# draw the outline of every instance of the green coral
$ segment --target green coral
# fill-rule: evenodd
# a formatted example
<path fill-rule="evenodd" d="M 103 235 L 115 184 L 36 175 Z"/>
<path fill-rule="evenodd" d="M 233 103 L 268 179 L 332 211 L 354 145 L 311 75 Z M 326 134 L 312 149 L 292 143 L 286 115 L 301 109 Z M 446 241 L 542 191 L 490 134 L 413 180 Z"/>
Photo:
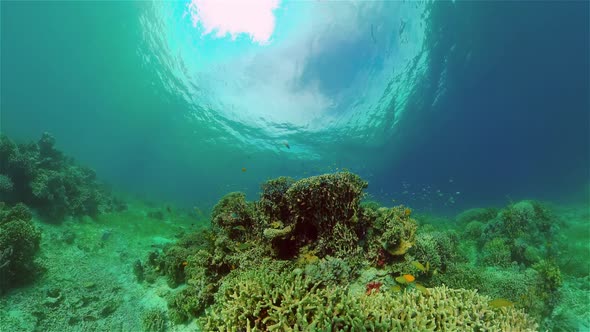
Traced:
<path fill-rule="evenodd" d="M 521 311 L 512 308 L 494 309 L 488 304 L 489 298 L 479 295 L 474 291 L 461 289 L 455 290 L 443 287 L 427 289 L 427 295 L 414 291 L 400 293 L 388 292 L 377 292 L 370 295 L 349 293 L 346 288 L 335 286 L 324 288 L 299 274 L 280 271 L 268 271 L 264 269 L 256 269 L 230 275 L 224 282 L 216 296 L 216 301 L 201 321 L 204 331 L 233 331 L 238 330 L 261 331 L 300 331 L 364 330 L 377 331 L 406 330 L 477 330 L 500 331 L 511 329 L 522 331 L 534 331 L 537 325 Z"/>
<path fill-rule="evenodd" d="M 348 172 L 337 173 L 321 175 L 302 179 L 290 186 L 286 193 L 286 198 L 289 204 L 291 221 L 297 225 L 297 231 L 309 239 L 314 240 L 331 231 L 337 223 L 355 222 L 360 201 L 363 196 L 363 191 L 368 184 L 356 175 Z"/>
<path fill-rule="evenodd" d="M 263 213 L 268 216 L 270 220 L 287 220 L 289 216 L 289 205 L 285 195 L 286 195 L 287 191 L 293 184 L 295 180 L 289 177 L 280 177 L 278 178 L 269 180 L 262 184 L 260 197 L 258 205 Z"/>
<path fill-rule="evenodd" d="M 481 257 L 481 262 L 483 265 L 492 266 L 507 267 L 512 263 L 511 256 L 511 252 L 510 247 L 506 244 L 506 240 L 502 238 L 495 238 L 485 244 L 482 250 Z"/>
<path fill-rule="evenodd" d="M 370 209 L 363 209 L 363 224 L 368 230 L 365 237 L 368 248 L 368 252 L 369 260 L 377 261 L 379 256 L 384 252 L 391 256 L 402 256 L 415 244 L 416 238 L 417 224 L 415 219 L 411 218 L 411 210 L 403 206 L 398 206 L 391 208 L 380 207 L 376 210 Z"/>
<path fill-rule="evenodd" d="M 533 265 L 533 269 L 537 271 L 539 275 L 538 289 L 537 290 L 539 297 L 545 305 L 544 311 L 540 314 L 545 317 L 549 316 L 559 301 L 559 290 L 563 283 L 561 272 L 558 265 L 552 260 L 543 260 Z"/>
<path fill-rule="evenodd" d="M 349 265 L 346 260 L 329 256 L 310 264 L 307 264 L 304 269 L 305 276 L 309 279 L 311 283 L 320 283 L 323 285 L 343 285 L 354 279 L 354 274 L 353 270 Z"/>
<path fill-rule="evenodd" d="M 35 209 L 45 218 L 52 221 L 60 221 L 66 216 L 82 217 L 86 215 L 94 217 L 117 208 L 122 207 L 108 193 L 104 186 L 97 181 L 95 172 L 88 168 L 77 165 L 72 159 L 65 156 L 55 148 L 55 139 L 49 133 L 44 133 L 38 142 L 16 145 L 5 136 L 0 137 L 0 174 L 10 179 L 12 188 L 9 193 L 4 193 L 2 197 L 9 203 L 23 202 Z"/>
<path fill-rule="evenodd" d="M 168 301 L 168 305 L 172 321 L 177 323 L 186 321 L 189 318 L 198 315 L 210 303 L 217 288 L 217 283 L 225 274 L 229 273 L 229 268 L 224 267 L 220 268 L 216 263 L 213 256 L 206 250 L 201 249 L 187 258 L 184 270 L 186 281 L 186 286 L 178 292 L 172 295 Z"/>
<path fill-rule="evenodd" d="M 294 182 L 287 178 L 281 178 L 269 181 L 264 185 L 259 205 L 262 216 L 258 219 L 262 226 L 263 241 L 271 245 L 277 258 L 288 259 L 295 257 L 301 248 L 311 244 L 321 257 L 328 255 L 339 256 L 346 256 L 354 252 L 358 241 L 359 215 L 359 205 L 363 195 L 363 190 L 368 184 L 356 175 L 348 172 L 331 173 L 303 179 Z"/>
<path fill-rule="evenodd" d="M 467 261 L 467 257 L 459 249 L 459 240 L 457 234 L 453 231 L 434 231 L 429 233 L 419 232 L 416 238 L 416 245 L 409 251 L 414 260 L 424 264 L 428 263 L 430 270 L 425 272 L 435 271 L 445 273 L 449 265 Z"/>
<path fill-rule="evenodd" d="M 498 210 L 493 208 L 475 208 L 464 211 L 455 217 L 456 223 L 460 225 L 465 225 L 471 222 L 476 221 L 483 223 L 485 223 L 490 220 L 496 217 Z"/>
<path fill-rule="evenodd" d="M 471 225 L 472 231 L 437 230 L 442 224 L 423 227 L 418 234 L 418 224 L 409 208 L 402 206 L 386 208 L 373 203 L 360 203 L 367 183 L 351 173 L 341 172 L 294 181 L 288 178 L 270 180 L 263 184 L 259 202 L 247 202 L 243 193 L 231 193 L 223 197 L 213 210 L 211 231 L 185 235 L 176 245 L 165 248 L 163 254 L 151 260 L 159 270 L 174 281 L 173 285 L 184 284 L 167 298 L 171 321 L 181 322 L 204 313 L 201 323 L 205 330 L 237 331 L 340 330 L 466 329 L 501 330 L 506 322 L 527 330 L 535 326 L 530 318 L 514 308 L 494 309 L 487 303 L 490 299 L 463 288 L 480 289 L 483 295 L 508 297 L 521 295 L 516 307 L 530 310 L 536 319 L 545 308 L 539 293 L 535 291 L 543 280 L 551 281 L 552 269 L 539 267 L 547 277 L 533 269 L 520 270 L 512 261 L 515 255 L 543 258 L 544 253 L 529 248 L 539 248 L 523 234 L 512 237 L 505 237 L 504 223 L 509 213 L 519 210 L 518 215 L 540 220 L 543 210 L 533 206 L 532 210 L 520 205 L 506 213 L 493 210 L 484 210 L 463 215 L 461 225 Z M 436 287 L 428 289 L 413 283 L 401 293 L 394 291 L 394 278 L 407 273 L 414 274 L 422 285 Z M 365 284 L 375 280 L 385 283 L 384 292 L 371 292 L 375 297 L 365 294 Z M 361 281 L 359 275 L 370 264 L 375 265 L 377 278 Z M 536 227 L 539 233 L 546 228 Z M 442 287 L 450 284 L 454 289 Z"/>
<path fill-rule="evenodd" d="M 483 223 L 479 221 L 475 220 L 466 224 L 464 229 L 463 230 L 464 235 L 467 239 L 478 240 L 481 236 L 483 232 L 484 227 L 484 223 Z"/>
<path fill-rule="evenodd" d="M 142 320 L 142 324 L 144 331 L 149 332 L 162 332 L 166 331 L 167 325 L 167 317 L 165 311 L 158 309 L 150 309 L 143 314 Z"/>
<path fill-rule="evenodd" d="M 41 238 L 41 233 L 37 227 L 31 222 L 31 214 L 24 205 L 20 204 L 10 209 L 0 211 L 0 281 L 0 293 L 1 293 L 14 286 L 32 279 L 37 269 L 34 259 L 37 252 L 38 252 Z"/>

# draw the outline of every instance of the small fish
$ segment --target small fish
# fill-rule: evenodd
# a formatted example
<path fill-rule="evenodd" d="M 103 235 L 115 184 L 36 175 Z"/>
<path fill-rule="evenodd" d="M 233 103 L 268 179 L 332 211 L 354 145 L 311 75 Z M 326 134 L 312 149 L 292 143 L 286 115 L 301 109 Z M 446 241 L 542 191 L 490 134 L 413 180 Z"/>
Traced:
<path fill-rule="evenodd" d="M 399 292 L 401 291 L 401 287 L 398 285 L 393 286 L 391 289 L 393 292 Z"/>
<path fill-rule="evenodd" d="M 246 231 L 246 229 L 243 225 L 239 225 L 232 228 L 235 230 L 236 230 L 244 232 Z"/>
<path fill-rule="evenodd" d="M 101 236 L 101 241 L 107 241 L 110 237 L 112 233 L 112 230 L 108 229 L 110 230 L 104 230 Z"/>
<path fill-rule="evenodd" d="M 168 213 L 172 213 L 172 210 L 170 206 L 166 206 L 166 210 Z"/>
<path fill-rule="evenodd" d="M 289 145 L 288 141 L 285 140 L 281 142 L 283 146 L 284 145 L 286 148 L 290 149 L 290 145 Z"/>
<path fill-rule="evenodd" d="M 506 299 L 502 298 L 498 298 L 489 302 L 489 305 L 494 308 L 500 308 L 504 307 L 513 306 L 514 304 L 514 303 Z"/>
<path fill-rule="evenodd" d="M 424 295 L 430 295 L 430 294 L 427 288 L 424 286 L 418 283 L 415 284 L 416 289 L 417 289 Z"/>
<path fill-rule="evenodd" d="M 413 261 L 412 264 L 415 267 L 422 272 L 425 272 L 426 270 L 426 269 L 421 263 L 417 261 Z"/>
<path fill-rule="evenodd" d="M 201 210 L 197 207 L 195 205 L 194 210 L 195 212 L 198 216 L 202 216 L 203 214 Z"/>
<path fill-rule="evenodd" d="M 395 280 L 397 282 L 400 284 L 404 284 L 404 285 L 408 284 L 407 280 L 402 276 L 398 276 L 400 277 L 396 277 Z"/>
<path fill-rule="evenodd" d="M 404 214 L 407 218 L 408 217 L 411 215 L 412 211 L 411 209 L 407 208 L 405 209 L 404 210 Z"/>
<path fill-rule="evenodd" d="M 251 247 L 251 244 L 247 242 L 243 242 L 245 243 L 239 243 L 236 247 L 239 251 L 245 250 Z"/>
<path fill-rule="evenodd" d="M 247 169 L 244 167 L 243 166 L 241 170 L 243 171 L 241 172 L 246 172 Z"/>
<path fill-rule="evenodd" d="M 413 275 L 409 274 L 404 274 L 403 277 L 407 282 L 407 283 L 411 283 L 415 281 L 415 277 Z"/>

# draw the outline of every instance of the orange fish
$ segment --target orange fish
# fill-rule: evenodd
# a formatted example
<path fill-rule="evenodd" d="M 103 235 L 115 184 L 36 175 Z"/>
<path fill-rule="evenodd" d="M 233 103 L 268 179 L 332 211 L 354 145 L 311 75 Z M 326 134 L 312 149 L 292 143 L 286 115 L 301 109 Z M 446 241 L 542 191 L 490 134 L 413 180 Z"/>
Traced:
<path fill-rule="evenodd" d="M 405 274 L 404 276 L 403 274 L 403 278 L 407 281 L 406 282 L 410 283 L 414 281 L 415 279 L 415 277 L 413 275 L 409 274 Z"/>
<path fill-rule="evenodd" d="M 246 172 L 247 169 L 244 167 L 240 170 L 242 170 L 242 172 Z"/>

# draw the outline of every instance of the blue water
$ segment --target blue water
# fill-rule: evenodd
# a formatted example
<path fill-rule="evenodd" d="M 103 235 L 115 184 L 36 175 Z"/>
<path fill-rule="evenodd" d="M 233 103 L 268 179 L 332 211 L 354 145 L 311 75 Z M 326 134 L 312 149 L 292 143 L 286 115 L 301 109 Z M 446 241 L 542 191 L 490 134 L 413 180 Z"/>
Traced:
<path fill-rule="evenodd" d="M 242 190 L 255 200 L 261 181 L 284 174 L 298 178 L 346 168 L 368 180 L 371 197 L 388 204 L 393 200 L 423 211 L 452 213 L 468 207 L 499 205 L 525 198 L 571 203 L 588 202 L 590 185 L 589 10 L 589 2 L 365 2 L 354 5 L 344 2 L 283 2 L 277 10 L 275 34 L 267 45 L 258 45 L 245 36 L 217 38 L 213 35 L 203 35 L 187 16 L 185 2 L 4 2 L 1 6 L 1 131 L 17 141 L 38 139 L 45 130 L 55 135 L 58 148 L 97 170 L 98 175 L 117 189 L 186 206 L 211 206 L 227 191 Z"/>

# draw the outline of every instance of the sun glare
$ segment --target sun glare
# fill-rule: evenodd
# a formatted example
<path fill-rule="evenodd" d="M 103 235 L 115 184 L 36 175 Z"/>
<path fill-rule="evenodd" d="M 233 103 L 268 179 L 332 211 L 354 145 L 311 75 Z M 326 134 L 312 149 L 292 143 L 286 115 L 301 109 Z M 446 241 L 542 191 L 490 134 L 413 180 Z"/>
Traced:
<path fill-rule="evenodd" d="M 214 33 L 216 38 L 222 38 L 229 34 L 233 40 L 240 34 L 245 34 L 249 35 L 252 41 L 261 44 L 269 44 L 275 27 L 275 17 L 273 11 L 279 7 L 279 0 L 191 0 L 188 7 L 192 22 L 196 28 L 199 24 L 203 29 L 203 34 L 205 35 Z"/>

